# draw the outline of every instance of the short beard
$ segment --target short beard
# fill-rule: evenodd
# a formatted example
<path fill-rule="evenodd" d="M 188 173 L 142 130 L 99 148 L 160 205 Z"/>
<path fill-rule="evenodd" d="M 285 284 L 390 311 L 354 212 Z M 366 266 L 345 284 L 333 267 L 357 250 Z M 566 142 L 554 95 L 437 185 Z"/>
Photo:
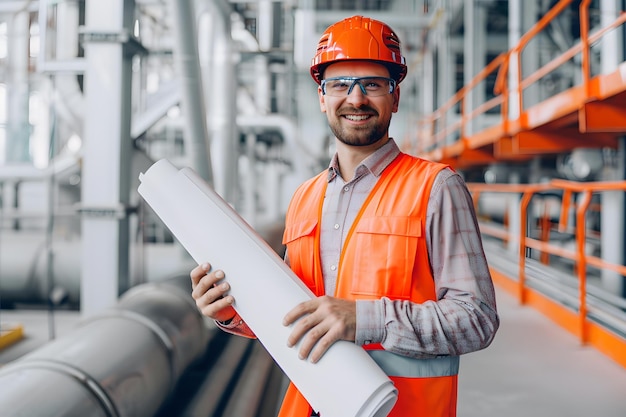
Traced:
<path fill-rule="evenodd" d="M 338 123 L 329 123 L 329 126 L 335 137 L 341 142 L 347 145 L 354 146 L 368 146 L 378 142 L 380 140 L 387 134 L 390 124 L 390 120 L 385 123 L 378 123 L 372 128 L 364 128 L 356 132 L 347 133 Z"/>

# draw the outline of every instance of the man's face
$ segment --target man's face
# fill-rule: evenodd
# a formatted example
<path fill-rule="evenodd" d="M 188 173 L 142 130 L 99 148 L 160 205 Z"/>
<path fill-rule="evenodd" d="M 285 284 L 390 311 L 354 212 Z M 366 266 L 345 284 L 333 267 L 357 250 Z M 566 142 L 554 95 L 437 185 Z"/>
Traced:
<path fill-rule="evenodd" d="M 388 137 L 388 129 L 390 124 L 392 113 L 397 112 L 399 100 L 399 89 L 396 85 L 394 92 L 374 97 L 364 94 L 359 86 L 355 85 L 350 94 L 338 97 L 323 94 L 321 87 L 318 89 L 321 111 L 326 113 L 329 125 L 333 133 L 338 140 L 348 145 L 355 146 L 368 146 Z M 383 65 L 367 61 L 348 61 L 331 64 L 327 67 L 324 73 L 324 79 L 336 77 L 363 77 L 367 76 L 380 77 L 389 77 L 389 70 Z"/>

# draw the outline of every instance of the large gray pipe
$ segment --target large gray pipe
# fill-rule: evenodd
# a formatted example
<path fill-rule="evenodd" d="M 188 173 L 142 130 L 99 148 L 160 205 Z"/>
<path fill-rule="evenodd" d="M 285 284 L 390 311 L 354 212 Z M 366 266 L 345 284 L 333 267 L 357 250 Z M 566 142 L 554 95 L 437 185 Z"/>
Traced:
<path fill-rule="evenodd" d="M 52 253 L 51 259 L 46 256 L 46 241 L 43 232 L 1 232 L 0 237 L 0 292 L 3 303 L 32 302 L 48 302 L 48 297 L 53 291 L 57 294 L 64 294 L 65 300 L 75 306 L 80 301 L 80 250 L 82 242 L 79 237 L 70 238 L 54 237 L 51 243 Z M 196 264 L 193 260 L 178 244 L 164 243 L 147 243 L 142 246 L 131 245 L 131 285 L 147 282 L 158 282 L 172 276 L 188 273 Z M 49 288 L 47 277 L 48 267 L 53 276 L 54 288 Z"/>
<path fill-rule="evenodd" d="M 47 302 L 50 293 L 65 296 L 65 300 L 73 306 L 80 301 L 80 256 L 81 239 L 77 237 L 69 239 L 56 236 L 51 241 L 52 253 L 51 259 L 46 256 L 46 240 L 43 232 L 3 231 L 0 235 L 0 292 L 3 304 L 24 302 L 29 303 Z M 142 245 L 130 245 L 131 254 L 130 258 L 131 280 L 132 285 L 147 282 L 160 282 L 172 276 L 185 275 L 197 264 L 178 243 L 146 243 Z M 279 254 L 283 254 L 282 239 L 283 225 L 281 221 L 264 224 L 259 224 L 256 228 L 259 233 Z M 54 278 L 54 288 L 49 288 L 47 277 L 48 267 Z"/>
<path fill-rule="evenodd" d="M 176 382 L 187 367 L 204 354 L 209 340 L 210 332 L 189 295 L 189 276 L 172 281 L 146 284 L 135 287 L 124 294 L 115 308 L 90 319 L 65 336 L 53 341 L 0 369 L 0 408 L 3 417 L 33 416 L 96 417 L 146 417 L 154 415 L 171 393 Z"/>

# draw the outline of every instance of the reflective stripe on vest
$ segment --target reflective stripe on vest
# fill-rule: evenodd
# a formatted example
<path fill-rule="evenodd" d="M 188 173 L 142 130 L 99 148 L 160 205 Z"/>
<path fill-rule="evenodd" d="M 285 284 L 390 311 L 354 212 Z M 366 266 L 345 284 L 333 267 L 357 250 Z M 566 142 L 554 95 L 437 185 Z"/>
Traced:
<path fill-rule="evenodd" d="M 368 350 L 367 352 L 388 376 L 421 378 L 451 376 L 458 374 L 460 361 L 458 356 L 444 356 L 440 357 L 419 359 L 407 357 L 382 350 Z"/>

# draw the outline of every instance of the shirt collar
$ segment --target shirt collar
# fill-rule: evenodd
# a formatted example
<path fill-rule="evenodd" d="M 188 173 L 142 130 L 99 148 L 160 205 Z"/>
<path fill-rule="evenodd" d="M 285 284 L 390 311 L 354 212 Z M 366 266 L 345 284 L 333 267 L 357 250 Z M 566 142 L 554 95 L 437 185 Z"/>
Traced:
<path fill-rule="evenodd" d="M 394 140 L 391 137 L 385 144 L 364 160 L 357 166 L 355 174 L 358 174 L 361 170 L 366 169 L 374 176 L 379 177 L 387 166 L 398 156 L 401 152 Z M 328 170 L 328 182 L 332 181 L 339 175 L 339 166 L 337 153 L 335 153 L 332 158 Z M 359 175 L 355 175 L 355 178 L 361 176 Z"/>

